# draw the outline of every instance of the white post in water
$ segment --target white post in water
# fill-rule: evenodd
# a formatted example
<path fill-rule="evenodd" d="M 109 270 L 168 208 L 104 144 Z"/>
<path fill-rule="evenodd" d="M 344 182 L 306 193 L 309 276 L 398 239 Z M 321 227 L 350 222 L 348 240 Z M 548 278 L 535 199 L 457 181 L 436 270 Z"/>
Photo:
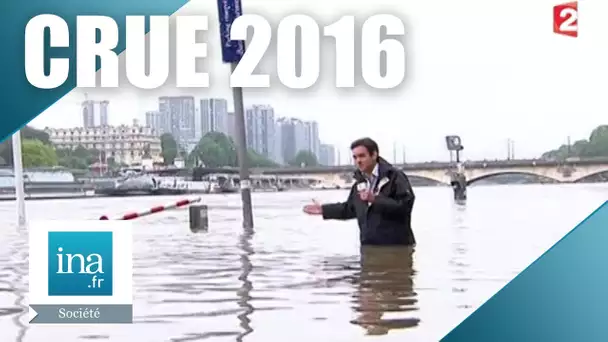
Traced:
<path fill-rule="evenodd" d="M 19 130 L 13 134 L 12 139 L 13 165 L 14 163 L 15 191 L 17 204 L 18 222 L 19 227 L 22 227 L 26 225 L 25 200 L 24 183 L 23 166 L 22 162 L 21 139 L 20 131 Z"/>

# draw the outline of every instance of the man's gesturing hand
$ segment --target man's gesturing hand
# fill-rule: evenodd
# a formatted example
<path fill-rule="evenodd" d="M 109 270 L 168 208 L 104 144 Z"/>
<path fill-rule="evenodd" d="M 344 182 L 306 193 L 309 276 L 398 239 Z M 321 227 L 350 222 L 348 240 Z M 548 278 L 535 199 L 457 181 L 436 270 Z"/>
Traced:
<path fill-rule="evenodd" d="M 322 215 L 322 207 L 320 203 L 313 199 L 313 203 L 311 204 L 305 205 L 303 209 L 305 213 L 309 214 L 310 215 Z"/>

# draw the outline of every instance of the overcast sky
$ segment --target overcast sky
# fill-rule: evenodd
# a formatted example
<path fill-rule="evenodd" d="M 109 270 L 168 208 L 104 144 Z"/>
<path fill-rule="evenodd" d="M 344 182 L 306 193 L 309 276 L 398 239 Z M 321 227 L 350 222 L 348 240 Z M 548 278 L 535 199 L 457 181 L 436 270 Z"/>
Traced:
<path fill-rule="evenodd" d="M 263 90 L 245 91 L 245 105 L 268 103 L 273 106 L 277 116 L 290 116 L 319 121 L 321 141 L 339 146 L 344 161 L 347 157 L 348 145 L 353 139 L 368 135 L 380 142 L 381 154 L 392 160 L 393 143 L 397 141 L 399 161 L 402 155 L 401 146 L 406 146 L 407 161 L 445 160 L 449 157 L 445 148 L 444 135 L 457 133 L 462 137 L 466 159 L 503 158 L 507 156 L 507 139 L 515 140 L 515 158 L 535 157 L 566 142 L 569 135 L 574 141 L 588 136 L 597 125 L 608 123 L 608 24 L 604 17 L 608 10 L 608 1 L 586 0 L 579 3 L 579 38 L 557 36 L 552 31 L 552 6 L 556 3 L 545 0 L 532 1 L 442 0 L 306 0 L 242 0 L 245 12 L 262 14 L 275 25 L 286 14 L 303 13 L 313 15 L 322 25 L 331 23 L 342 15 L 353 14 L 363 19 L 373 14 L 388 13 L 400 16 L 407 24 L 407 81 L 403 87 L 390 91 L 373 90 L 364 86 L 351 91 L 337 90 L 333 87 L 334 53 L 332 43 L 322 46 L 324 76 L 313 90 L 298 91 L 279 86 Z M 110 100 L 110 124 L 131 123 L 135 117 L 143 121 L 145 111 L 157 109 L 157 96 L 184 94 L 200 97 L 224 97 L 231 100 L 231 91 L 228 85 L 229 67 L 220 62 L 216 1 L 194 0 L 175 14 L 210 14 L 210 30 L 206 36 L 210 57 L 202 64 L 211 74 L 212 88 L 187 91 L 176 89 L 170 84 L 154 91 L 139 91 L 128 85 L 112 90 L 88 89 L 89 98 Z M 79 104 L 84 98 L 84 90 L 73 91 L 33 121 L 35 127 L 80 126 Z M 274 74 L 274 52 L 263 60 L 261 70 Z"/>

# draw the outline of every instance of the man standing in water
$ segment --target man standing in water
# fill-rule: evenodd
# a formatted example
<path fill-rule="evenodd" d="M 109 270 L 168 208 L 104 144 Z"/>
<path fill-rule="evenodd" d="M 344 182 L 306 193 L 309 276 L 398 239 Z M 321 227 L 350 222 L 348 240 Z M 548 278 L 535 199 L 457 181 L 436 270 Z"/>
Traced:
<path fill-rule="evenodd" d="M 340 220 L 357 219 L 360 230 L 360 241 L 362 245 L 404 245 L 411 246 L 415 245 L 415 239 L 411 227 L 411 215 L 415 197 L 410 183 L 406 175 L 379 156 L 379 151 L 377 143 L 368 137 L 354 141 L 351 145 L 353 156 L 358 168 L 355 172 L 355 182 L 346 201 L 341 203 L 323 204 L 315 203 L 304 206 L 304 212 L 311 215 L 320 215 L 325 219 L 335 219 Z"/>

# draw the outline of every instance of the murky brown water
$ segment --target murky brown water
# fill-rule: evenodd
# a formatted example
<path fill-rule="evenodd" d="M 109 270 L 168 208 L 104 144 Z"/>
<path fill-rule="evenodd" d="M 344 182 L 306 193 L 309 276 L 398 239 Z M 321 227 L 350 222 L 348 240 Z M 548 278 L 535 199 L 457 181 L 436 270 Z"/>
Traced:
<path fill-rule="evenodd" d="M 452 203 L 450 188 L 418 188 L 413 223 L 418 243 L 415 250 L 399 248 L 359 248 L 356 222 L 330 222 L 303 215 L 300 208 L 313 197 L 322 201 L 343 200 L 347 191 L 254 194 L 256 232 L 252 235 L 244 234 L 241 227 L 240 195 L 206 195 L 203 200 L 210 206 L 210 231 L 203 234 L 190 234 L 187 223 L 187 212 L 183 210 L 163 213 L 134 221 L 134 304 L 135 324 L 123 326 L 30 326 L 27 322 L 27 232 L 15 228 L 14 203 L 0 202 L 0 341 L 74 341 L 93 340 L 130 342 L 137 341 L 359 341 L 373 339 L 384 341 L 435 341 L 439 339 L 608 198 L 608 184 L 592 185 L 541 185 L 472 187 L 469 191 L 469 201 L 464 207 Z M 176 198 L 149 198 L 42 201 L 27 202 L 28 217 L 32 218 L 67 219 L 96 219 L 102 214 L 115 214 L 170 202 Z"/>

